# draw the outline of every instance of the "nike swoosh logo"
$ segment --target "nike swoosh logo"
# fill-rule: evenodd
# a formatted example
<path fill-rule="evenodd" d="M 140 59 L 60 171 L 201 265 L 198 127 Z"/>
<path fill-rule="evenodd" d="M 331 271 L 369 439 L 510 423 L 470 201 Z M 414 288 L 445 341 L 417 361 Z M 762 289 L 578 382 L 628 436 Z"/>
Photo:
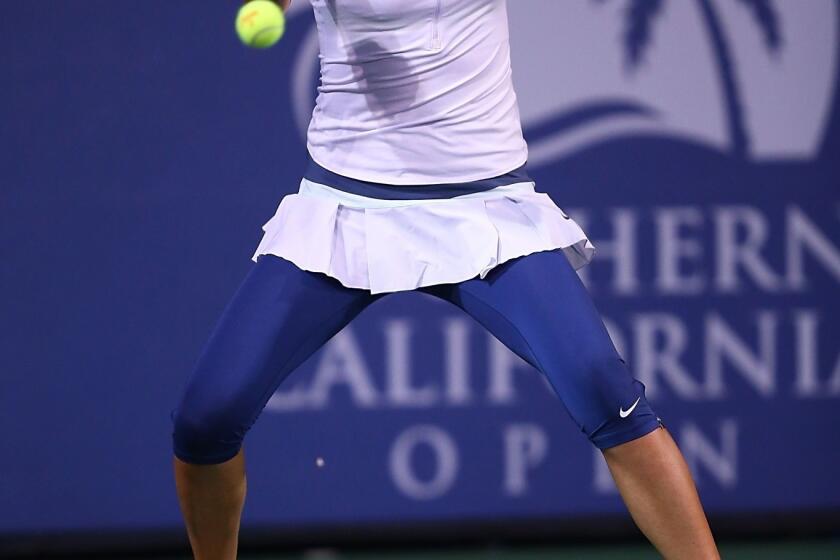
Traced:
<path fill-rule="evenodd" d="M 625 418 L 631 414 L 639 402 L 640 400 L 640 396 L 627 411 L 626 409 L 626 411 L 622 408 L 621 407 L 619 413 L 621 418 Z"/>

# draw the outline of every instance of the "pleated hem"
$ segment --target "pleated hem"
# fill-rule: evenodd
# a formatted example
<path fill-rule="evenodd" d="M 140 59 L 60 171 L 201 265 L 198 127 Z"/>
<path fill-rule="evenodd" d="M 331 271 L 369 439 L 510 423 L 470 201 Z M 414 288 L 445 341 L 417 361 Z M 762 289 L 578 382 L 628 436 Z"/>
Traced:
<path fill-rule="evenodd" d="M 580 227 L 555 204 L 547 194 L 534 191 L 531 186 L 518 192 L 508 191 L 498 196 L 462 197 L 389 207 L 363 208 L 348 206 L 336 199 L 299 193 L 285 196 L 274 215 L 263 227 L 264 235 L 253 256 L 254 261 L 262 254 L 270 254 L 284 258 L 304 270 L 326 274 L 347 287 L 368 290 L 373 294 L 413 290 L 425 286 L 456 283 L 478 277 L 483 278 L 495 267 L 511 259 L 542 251 L 561 249 L 576 270 L 592 260 L 594 247 Z"/>

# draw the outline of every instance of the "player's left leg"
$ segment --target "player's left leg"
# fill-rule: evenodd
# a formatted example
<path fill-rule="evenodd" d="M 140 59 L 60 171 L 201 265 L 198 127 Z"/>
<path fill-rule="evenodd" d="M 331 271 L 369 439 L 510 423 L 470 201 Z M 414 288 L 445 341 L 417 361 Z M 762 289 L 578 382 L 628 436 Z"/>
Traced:
<path fill-rule="evenodd" d="M 678 449 L 645 399 L 644 386 L 633 378 L 615 349 L 586 289 L 562 253 L 554 251 L 537 253 L 509 261 L 490 272 L 485 279 L 474 279 L 455 285 L 436 286 L 425 290 L 454 303 L 476 319 L 504 344 L 545 374 L 573 419 L 592 442 L 602 450 L 621 494 L 638 526 L 666 558 L 717 558 L 716 548 L 690 474 Z"/>

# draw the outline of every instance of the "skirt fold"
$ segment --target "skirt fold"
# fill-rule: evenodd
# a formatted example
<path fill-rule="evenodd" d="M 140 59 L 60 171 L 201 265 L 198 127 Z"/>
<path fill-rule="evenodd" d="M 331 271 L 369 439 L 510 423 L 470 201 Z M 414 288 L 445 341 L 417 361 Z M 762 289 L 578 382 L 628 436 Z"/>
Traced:
<path fill-rule="evenodd" d="M 300 192 L 284 196 L 274 216 L 263 226 L 264 235 L 253 256 L 254 261 L 262 254 L 272 254 L 290 261 L 302 269 L 327 274 L 348 287 L 369 290 L 374 294 L 410 290 L 429 285 L 456 283 L 478 276 L 482 278 L 496 266 L 511 259 L 540 251 L 561 249 L 576 269 L 591 261 L 595 249 L 578 225 L 556 206 L 547 194 L 534 191 L 533 183 L 524 183 L 457 198 L 406 202 L 383 201 L 381 207 L 360 207 L 357 201 L 324 195 L 333 189 L 303 181 Z"/>

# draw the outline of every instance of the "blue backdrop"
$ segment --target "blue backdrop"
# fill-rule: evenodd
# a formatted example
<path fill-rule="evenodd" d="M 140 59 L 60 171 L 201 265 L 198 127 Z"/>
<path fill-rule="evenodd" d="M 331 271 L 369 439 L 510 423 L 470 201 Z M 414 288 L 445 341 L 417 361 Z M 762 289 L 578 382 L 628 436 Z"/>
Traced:
<path fill-rule="evenodd" d="M 840 2 L 829 0 L 663 2 L 657 11 L 632 11 L 627 0 L 514 0 L 510 5 L 515 78 L 537 186 L 582 223 L 600 251 L 584 274 L 616 342 L 684 451 L 710 513 L 839 510 L 840 296 L 840 100 L 837 93 Z M 0 27 L 0 385 L 0 534 L 66 530 L 176 528 L 180 520 L 170 473 L 170 411 L 217 316 L 249 267 L 261 228 L 283 195 L 296 190 L 305 161 L 304 133 L 317 77 L 317 50 L 309 7 L 297 0 L 282 44 L 262 53 L 241 47 L 232 30 L 235 2 L 15 2 L 4 6 Z M 548 518 L 619 512 L 622 507 L 602 460 L 574 426 L 540 377 L 454 308 L 418 294 L 399 294 L 375 304 L 295 373 L 274 397 L 248 439 L 250 494 L 245 516 L 250 526 L 507 518 Z"/>

